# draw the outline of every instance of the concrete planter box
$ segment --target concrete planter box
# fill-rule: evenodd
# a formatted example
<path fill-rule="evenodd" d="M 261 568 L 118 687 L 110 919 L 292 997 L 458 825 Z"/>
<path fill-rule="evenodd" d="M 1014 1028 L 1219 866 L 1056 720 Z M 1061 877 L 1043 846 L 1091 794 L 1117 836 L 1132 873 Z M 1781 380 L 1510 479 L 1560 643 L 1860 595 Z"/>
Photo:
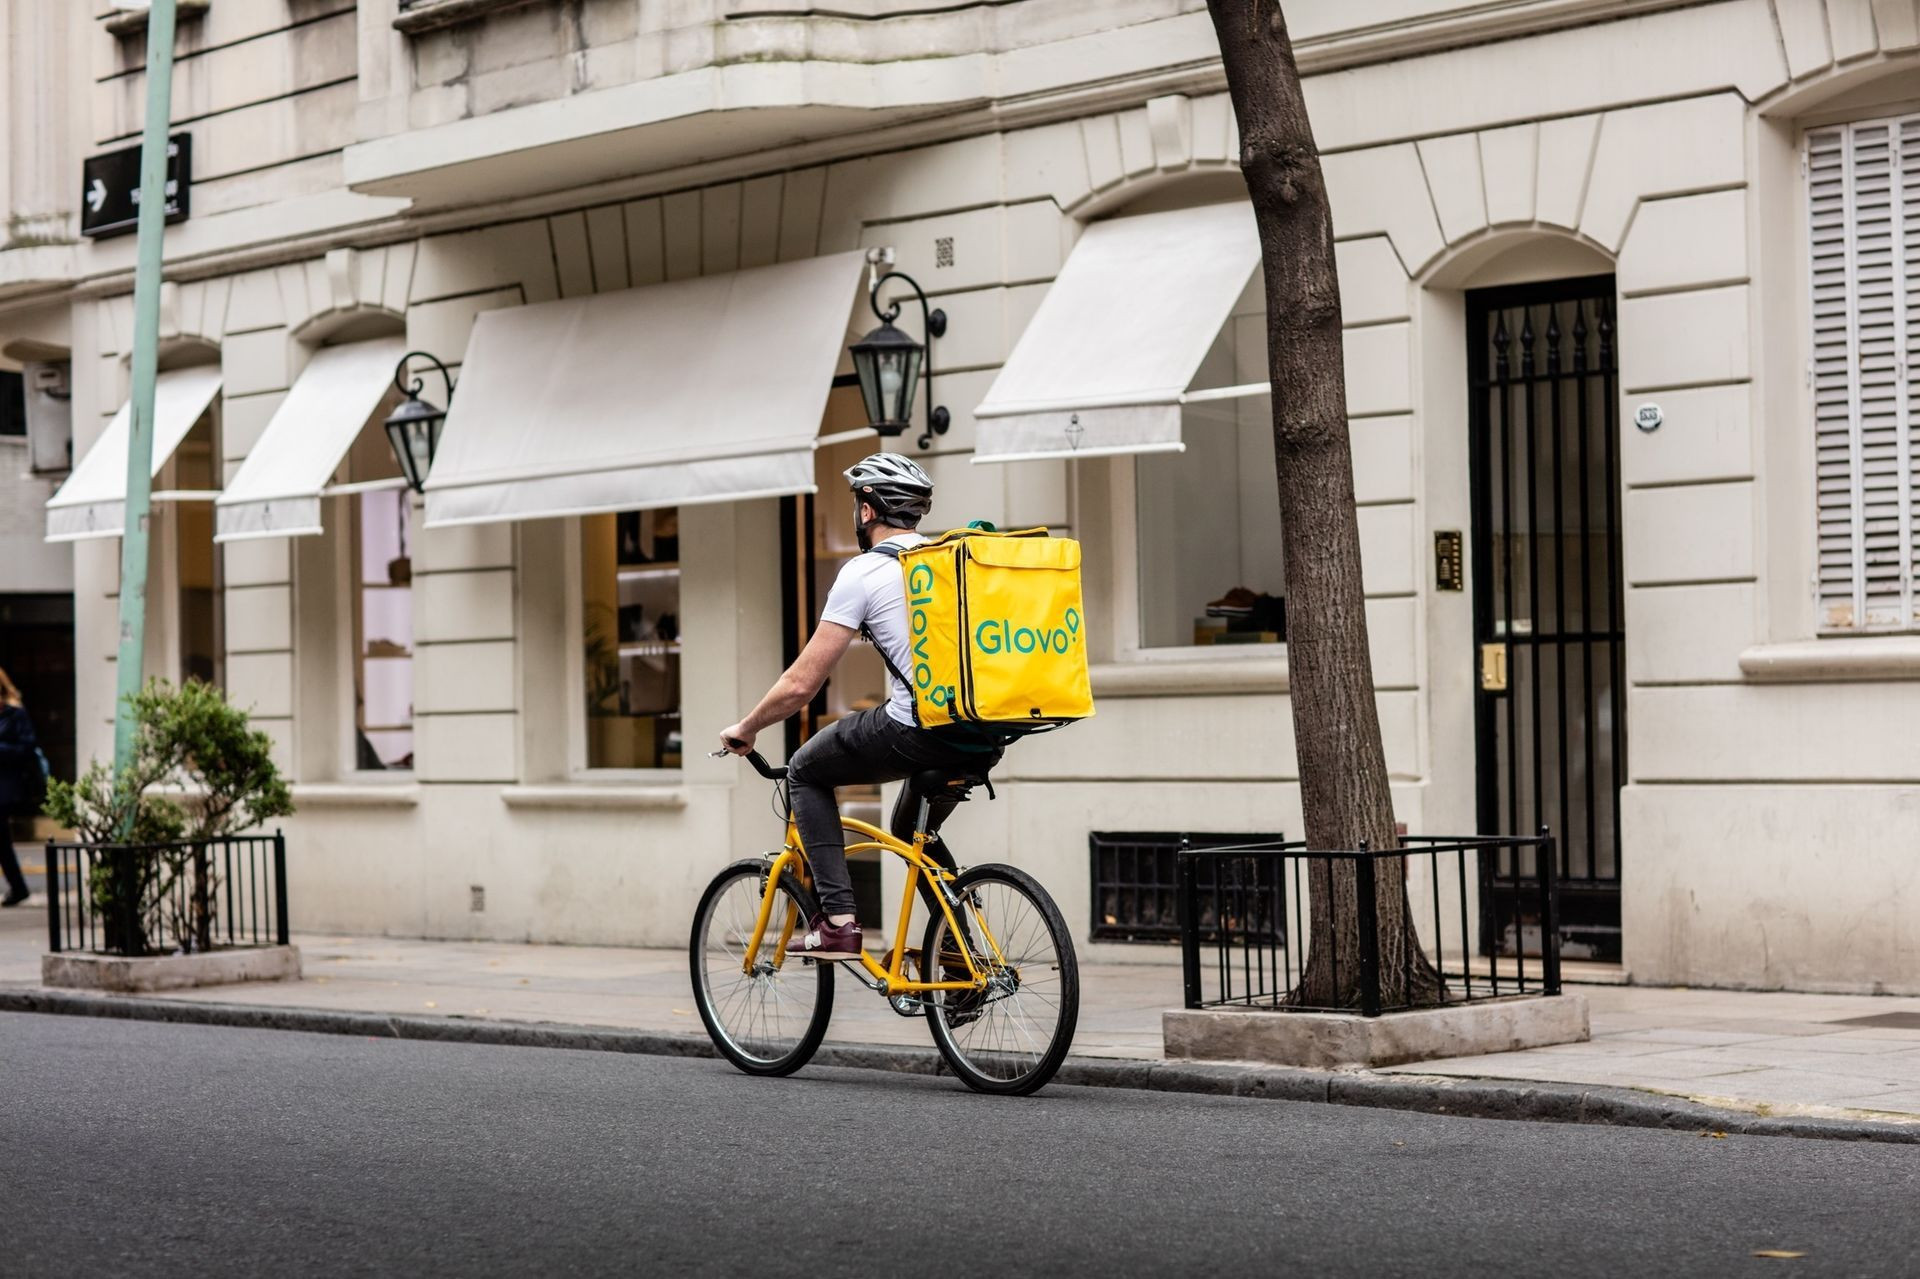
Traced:
<path fill-rule="evenodd" d="M 299 979 L 301 972 L 299 952 L 296 946 L 238 947 L 199 954 L 132 957 L 78 953 L 46 954 L 42 963 L 42 981 L 45 986 L 136 993 L 260 981 Z"/>
<path fill-rule="evenodd" d="M 1178 1059 L 1253 1061 L 1306 1068 L 1375 1067 L 1442 1058 L 1488 1054 L 1590 1039 L 1588 1009 L 1584 996 L 1564 994 L 1555 996 L 1517 997 L 1369 1017 L 1360 1015 L 1237 1009 L 1176 1010 L 1162 1015 L 1166 1056 Z"/>

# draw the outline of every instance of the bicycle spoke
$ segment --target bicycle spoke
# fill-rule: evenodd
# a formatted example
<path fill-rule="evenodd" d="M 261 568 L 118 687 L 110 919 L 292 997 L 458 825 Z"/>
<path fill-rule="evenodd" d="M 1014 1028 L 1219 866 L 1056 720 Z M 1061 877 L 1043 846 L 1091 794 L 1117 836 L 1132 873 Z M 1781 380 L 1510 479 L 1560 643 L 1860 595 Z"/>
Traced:
<path fill-rule="evenodd" d="M 949 992 L 936 999 L 933 1014 L 942 1019 L 948 1042 L 974 1072 L 1008 1084 L 1039 1068 L 1055 1044 L 1068 1013 L 1064 999 L 1060 947 L 1045 911 L 1019 885 L 990 877 L 968 888 L 960 921 L 965 936 L 953 937 L 950 925 L 941 923 L 934 942 L 944 950 L 965 951 L 990 984 L 976 1004 L 969 995 Z"/>
<path fill-rule="evenodd" d="M 788 913 L 796 907 L 783 889 L 777 892 L 765 935 L 749 963 L 749 948 L 767 887 L 763 877 L 743 873 L 726 883 L 709 907 L 695 976 L 704 1007 L 714 1023 L 709 1027 L 738 1053 L 754 1061 L 772 1063 L 791 1053 L 809 1031 L 820 1002 L 821 973 L 795 962 L 772 967 L 779 931 Z"/>

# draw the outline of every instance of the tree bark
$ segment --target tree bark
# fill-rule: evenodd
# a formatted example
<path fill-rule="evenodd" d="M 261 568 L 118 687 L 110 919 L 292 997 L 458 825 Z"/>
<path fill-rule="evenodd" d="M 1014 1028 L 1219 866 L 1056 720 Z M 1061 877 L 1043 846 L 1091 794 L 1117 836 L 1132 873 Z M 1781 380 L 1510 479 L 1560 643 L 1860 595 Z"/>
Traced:
<path fill-rule="evenodd" d="M 1209 0 L 1241 137 L 1241 165 L 1258 225 L 1263 257 L 1278 494 L 1284 532 L 1290 684 L 1306 839 L 1317 850 L 1389 849 L 1398 847 L 1371 672 L 1345 395 L 1341 312 L 1329 201 L 1280 0 Z M 1309 863 L 1310 921 L 1308 956 L 1293 1002 L 1326 1008 L 1362 1006 L 1361 906 L 1353 861 Z M 1419 945 L 1406 900 L 1404 858 L 1387 858 L 1376 865 L 1380 998 L 1385 1007 L 1436 1000 L 1444 987 Z"/>

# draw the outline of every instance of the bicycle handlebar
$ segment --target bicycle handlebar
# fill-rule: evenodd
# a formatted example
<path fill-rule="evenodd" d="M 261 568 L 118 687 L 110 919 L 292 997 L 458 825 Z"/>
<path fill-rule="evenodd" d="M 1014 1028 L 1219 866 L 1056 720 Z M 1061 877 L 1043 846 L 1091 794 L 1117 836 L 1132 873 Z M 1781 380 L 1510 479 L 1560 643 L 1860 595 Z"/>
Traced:
<path fill-rule="evenodd" d="M 768 780 L 777 782 L 786 779 L 788 771 L 786 767 L 773 768 L 758 751 L 748 751 L 744 757 L 753 767 L 759 775 Z M 723 750 L 710 753 L 710 758 L 721 758 L 733 752 Z"/>

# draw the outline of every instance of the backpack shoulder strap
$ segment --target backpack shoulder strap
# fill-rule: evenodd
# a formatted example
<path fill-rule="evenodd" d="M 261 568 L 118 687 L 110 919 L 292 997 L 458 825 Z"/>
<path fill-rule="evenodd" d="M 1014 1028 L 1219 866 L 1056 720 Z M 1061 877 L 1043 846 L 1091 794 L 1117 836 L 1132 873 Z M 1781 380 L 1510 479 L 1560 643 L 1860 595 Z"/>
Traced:
<path fill-rule="evenodd" d="M 863 622 L 858 633 L 878 654 L 891 677 L 908 693 L 910 706 L 916 727 L 925 727 L 921 724 L 917 698 L 912 684 L 896 667 L 867 624 Z M 899 562 L 903 548 L 896 543 L 883 541 L 867 549 L 866 554 L 877 554 Z"/>

